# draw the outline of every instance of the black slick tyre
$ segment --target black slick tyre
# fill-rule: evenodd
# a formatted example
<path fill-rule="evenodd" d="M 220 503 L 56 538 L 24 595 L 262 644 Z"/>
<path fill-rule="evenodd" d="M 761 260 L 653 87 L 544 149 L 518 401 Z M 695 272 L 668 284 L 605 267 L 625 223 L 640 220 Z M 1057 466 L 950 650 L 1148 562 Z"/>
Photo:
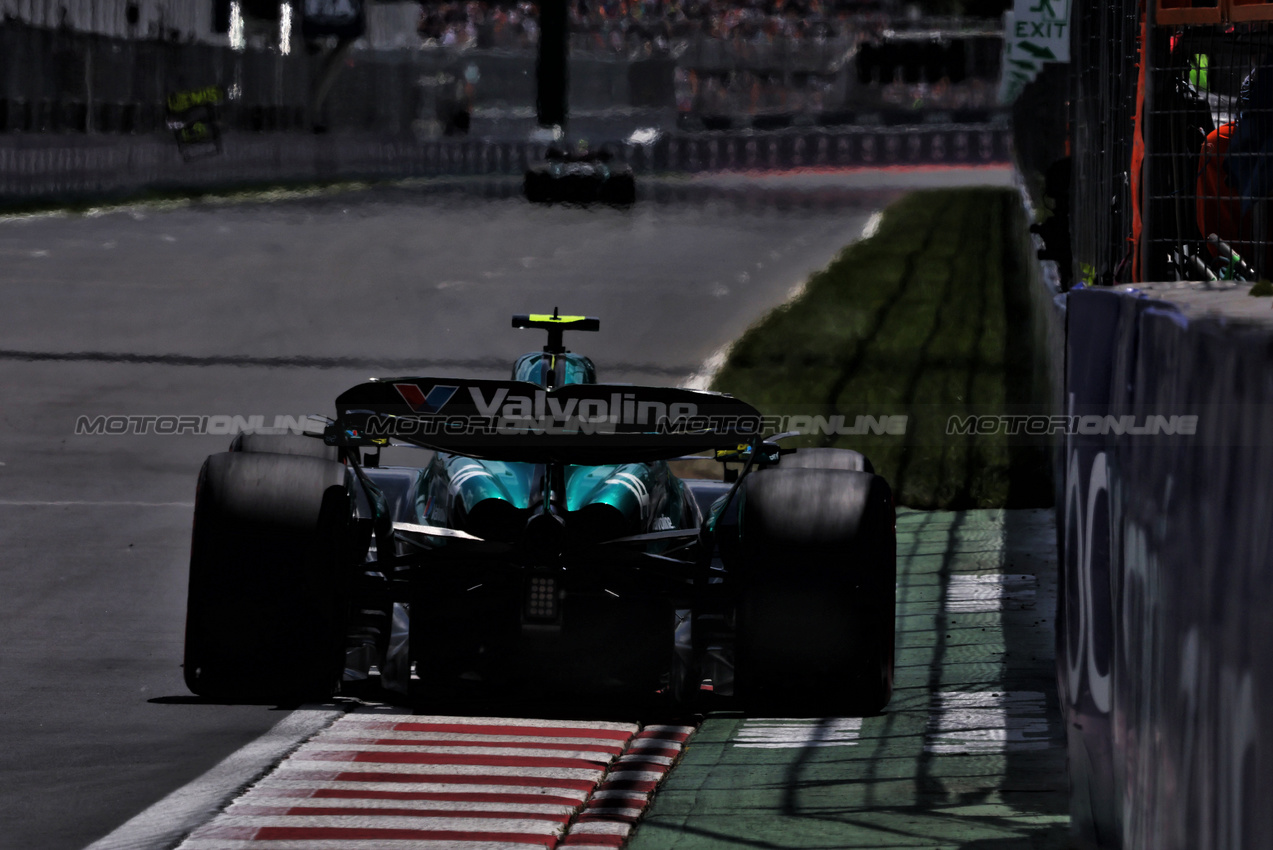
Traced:
<path fill-rule="evenodd" d="M 636 190 L 634 176 L 630 173 L 611 174 L 609 179 L 605 181 L 600 190 L 601 200 L 605 203 L 618 206 L 628 206 L 634 204 L 636 199 Z"/>
<path fill-rule="evenodd" d="M 856 451 L 846 449 L 820 448 L 800 448 L 794 454 L 783 456 L 778 469 L 833 469 L 874 473 L 873 465 L 864 455 Z"/>
<path fill-rule="evenodd" d="M 552 177 L 539 169 L 532 169 L 525 172 L 523 187 L 527 202 L 539 204 L 549 203 L 553 200 L 551 190 Z"/>
<path fill-rule="evenodd" d="M 246 433 L 235 436 L 228 451 L 239 452 L 270 453 L 313 457 L 331 461 L 339 461 L 339 450 L 334 446 L 328 446 L 322 440 L 297 434 L 267 434 Z"/>
<path fill-rule="evenodd" d="M 348 601 L 342 568 L 350 562 L 352 506 L 344 465 L 319 458 L 271 453 L 231 452 L 210 456 L 201 470 L 196 498 L 189 580 L 184 666 L 185 682 L 192 692 L 207 698 L 234 701 L 284 701 L 331 696 L 340 681 Z"/>
<path fill-rule="evenodd" d="M 869 714 L 881 711 L 891 698 L 894 660 L 895 604 L 895 538 L 892 499 L 888 484 L 877 475 L 853 470 L 778 468 L 748 476 L 741 491 L 738 521 L 739 544 L 731 570 L 737 586 L 736 669 L 737 692 L 749 708 L 783 714 Z"/>

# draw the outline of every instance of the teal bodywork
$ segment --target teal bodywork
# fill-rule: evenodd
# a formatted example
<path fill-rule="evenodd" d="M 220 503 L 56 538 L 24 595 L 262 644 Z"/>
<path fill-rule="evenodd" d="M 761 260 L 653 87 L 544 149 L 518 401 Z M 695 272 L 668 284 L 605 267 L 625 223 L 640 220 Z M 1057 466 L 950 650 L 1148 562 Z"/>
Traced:
<path fill-rule="evenodd" d="M 586 162 L 548 161 L 548 172 L 555 178 L 570 176 L 579 176 L 593 178 L 603 181 L 608 180 L 612 174 L 611 168 L 603 162 L 595 161 Z"/>
<path fill-rule="evenodd" d="M 558 500 L 569 537 L 584 544 L 649 532 L 696 528 L 700 520 L 695 500 L 663 461 L 595 466 L 568 465 L 563 468 L 564 500 Z M 545 465 L 477 459 L 439 452 L 424 472 L 416 511 L 424 524 L 460 529 L 486 539 L 514 542 L 546 498 Z M 589 358 L 575 353 L 554 354 L 535 352 L 521 356 L 514 365 L 513 378 L 547 387 L 597 383 L 596 368 Z"/>
<path fill-rule="evenodd" d="M 543 352 L 532 352 L 519 357 L 513 368 L 513 379 L 548 386 L 548 377 L 555 372 L 557 380 L 552 382 L 554 386 L 563 386 L 569 384 L 597 384 L 596 368 L 592 361 L 585 356 L 569 352 L 562 354 L 550 354 Z"/>

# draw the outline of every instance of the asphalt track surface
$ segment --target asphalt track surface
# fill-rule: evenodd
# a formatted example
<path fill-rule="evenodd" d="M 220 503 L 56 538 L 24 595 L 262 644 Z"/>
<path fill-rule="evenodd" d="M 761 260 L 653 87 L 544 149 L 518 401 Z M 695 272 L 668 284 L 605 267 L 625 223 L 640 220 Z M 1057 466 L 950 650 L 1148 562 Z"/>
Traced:
<path fill-rule="evenodd" d="M 78 848 L 90 843 L 262 735 L 292 707 L 207 704 L 187 694 L 179 669 L 193 485 L 202 458 L 225 447 L 226 436 L 76 436 L 77 417 L 110 415 L 289 415 L 330 411 L 335 393 L 373 374 L 502 376 L 515 356 L 542 344 L 538 336 L 508 329 L 508 314 L 553 308 L 602 316 L 602 333 L 572 343 L 595 358 L 604 379 L 677 385 L 863 231 L 872 213 L 903 190 L 925 186 L 1008 181 L 1005 171 L 918 171 L 676 181 L 630 210 L 535 209 L 514 197 L 481 197 L 463 186 L 410 185 L 260 201 L 124 208 L 87 215 L 48 215 L 0 220 L 0 388 L 0 642 L 0 720 L 6 729 L 0 757 L 0 847 Z"/>

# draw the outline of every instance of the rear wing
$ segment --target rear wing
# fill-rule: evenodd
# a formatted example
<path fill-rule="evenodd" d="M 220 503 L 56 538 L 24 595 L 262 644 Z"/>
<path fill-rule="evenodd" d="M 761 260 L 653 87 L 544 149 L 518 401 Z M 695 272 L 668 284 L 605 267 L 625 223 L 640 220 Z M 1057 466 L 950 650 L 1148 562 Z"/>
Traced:
<path fill-rule="evenodd" d="M 603 384 L 571 384 L 550 391 L 536 384 L 521 381 L 406 377 L 378 379 L 351 388 L 336 399 L 337 421 L 325 434 L 328 444 L 361 446 L 394 439 L 431 449 L 478 458 L 519 462 L 593 465 L 671 459 L 688 453 L 734 447 L 761 434 L 762 418 L 758 410 L 728 395 L 683 389 Z"/>

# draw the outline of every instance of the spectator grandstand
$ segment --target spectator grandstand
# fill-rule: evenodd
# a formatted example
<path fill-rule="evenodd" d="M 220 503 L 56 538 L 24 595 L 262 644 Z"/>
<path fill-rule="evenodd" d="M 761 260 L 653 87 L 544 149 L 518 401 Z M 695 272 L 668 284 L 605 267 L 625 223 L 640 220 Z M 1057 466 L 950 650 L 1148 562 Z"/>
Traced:
<path fill-rule="evenodd" d="M 766 44 L 782 41 L 826 41 L 841 36 L 880 31 L 888 20 L 879 3 L 856 0 L 633 0 L 575 0 L 569 4 L 569 26 L 574 37 L 573 51 L 627 55 L 643 52 L 668 53 L 676 44 L 707 38 L 743 44 Z M 487 2 L 480 0 L 461 2 L 431 3 L 422 6 L 417 30 L 426 45 L 505 49 L 529 48 L 537 40 L 537 7 L 531 2 Z"/>

